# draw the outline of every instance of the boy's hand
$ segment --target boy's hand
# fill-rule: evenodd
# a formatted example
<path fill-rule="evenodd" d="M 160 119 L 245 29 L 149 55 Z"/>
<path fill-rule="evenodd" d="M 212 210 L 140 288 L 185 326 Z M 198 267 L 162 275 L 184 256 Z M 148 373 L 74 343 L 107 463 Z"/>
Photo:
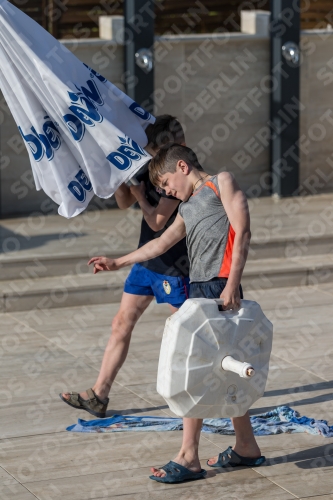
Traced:
<path fill-rule="evenodd" d="M 225 310 L 239 309 L 241 304 L 240 294 L 239 287 L 235 288 L 228 287 L 228 285 L 226 285 L 220 296 L 220 298 L 224 300 L 223 304 L 222 309 Z"/>
<path fill-rule="evenodd" d="M 145 184 L 142 180 L 140 184 L 141 185 L 131 185 L 130 188 L 131 193 L 135 196 L 135 198 L 139 201 L 143 199 L 146 199 L 145 195 L 146 187 L 145 189 Z"/>
<path fill-rule="evenodd" d="M 100 271 L 115 271 L 119 269 L 120 269 L 120 267 L 117 263 L 117 259 L 112 259 L 105 257 L 99 256 L 101 257 L 94 257 L 89 260 L 88 265 L 92 264 L 93 262 L 94 266 L 94 270 L 93 273 L 95 274 L 99 272 Z"/>

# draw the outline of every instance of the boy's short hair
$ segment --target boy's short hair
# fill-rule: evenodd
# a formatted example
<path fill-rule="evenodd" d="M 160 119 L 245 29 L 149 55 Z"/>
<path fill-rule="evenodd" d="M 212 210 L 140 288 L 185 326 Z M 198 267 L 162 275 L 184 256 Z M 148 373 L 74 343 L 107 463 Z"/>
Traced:
<path fill-rule="evenodd" d="M 202 168 L 198 161 L 197 157 L 194 151 L 188 147 L 177 144 L 172 144 L 162 148 L 150 162 L 149 165 L 149 177 L 152 184 L 158 187 L 158 184 L 161 176 L 168 172 L 174 173 L 176 171 L 177 161 L 182 160 L 192 167 L 202 171 Z"/>
<path fill-rule="evenodd" d="M 180 144 L 185 142 L 185 135 L 182 126 L 178 120 L 172 115 L 165 114 L 163 115 L 158 115 L 154 124 L 150 124 L 146 127 L 145 132 L 147 136 L 148 140 L 148 146 L 156 151 L 167 144 L 176 143 Z"/>

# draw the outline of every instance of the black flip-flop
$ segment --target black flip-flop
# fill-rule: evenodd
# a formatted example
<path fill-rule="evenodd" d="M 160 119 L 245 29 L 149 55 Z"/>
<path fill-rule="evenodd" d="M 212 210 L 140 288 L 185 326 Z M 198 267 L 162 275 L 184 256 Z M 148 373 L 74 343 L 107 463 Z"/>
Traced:
<path fill-rule="evenodd" d="M 256 467 L 261 465 L 265 462 L 266 458 L 263 456 L 256 458 L 243 457 L 238 454 L 233 450 L 230 445 L 226 450 L 218 455 L 218 459 L 216 463 L 211 465 L 207 461 L 207 465 L 212 468 L 217 467 L 232 467 L 241 466 Z"/>
<path fill-rule="evenodd" d="M 175 462 L 171 461 L 161 468 L 167 474 L 163 477 L 159 477 L 152 475 L 148 477 L 153 480 L 163 483 L 178 483 L 186 481 L 203 479 L 206 475 L 207 471 L 203 469 L 199 472 L 195 472 L 190 470 Z"/>

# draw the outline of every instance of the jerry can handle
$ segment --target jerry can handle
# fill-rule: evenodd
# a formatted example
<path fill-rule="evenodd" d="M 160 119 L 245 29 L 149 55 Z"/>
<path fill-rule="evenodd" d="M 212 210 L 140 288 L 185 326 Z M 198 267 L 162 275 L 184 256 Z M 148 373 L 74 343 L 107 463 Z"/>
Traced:
<path fill-rule="evenodd" d="M 218 309 L 219 311 L 223 311 L 222 305 L 224 304 L 224 299 L 218 298 L 220 299 L 214 299 L 217 305 L 218 305 Z"/>
<path fill-rule="evenodd" d="M 224 311 L 222 307 L 224 303 L 224 299 L 220 298 L 218 299 L 214 299 L 216 303 L 218 306 L 218 310 L 222 312 L 227 312 L 225 311 Z M 242 308 L 242 304 L 243 300 L 241 300 L 241 304 L 240 308 Z"/>

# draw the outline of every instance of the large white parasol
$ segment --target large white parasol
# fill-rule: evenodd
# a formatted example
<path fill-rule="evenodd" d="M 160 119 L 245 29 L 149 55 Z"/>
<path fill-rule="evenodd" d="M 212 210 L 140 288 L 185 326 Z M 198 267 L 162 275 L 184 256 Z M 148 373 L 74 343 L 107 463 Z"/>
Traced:
<path fill-rule="evenodd" d="M 94 194 L 102 198 L 110 198 L 120 184 L 130 179 L 150 157 L 142 148 L 148 143 L 144 130 L 149 123 L 154 123 L 155 118 L 103 77 L 80 61 L 65 47 L 34 21 L 6 0 L 0 0 L 0 86 L 27 147 L 37 190 L 43 189 L 47 195 L 59 205 L 58 213 L 68 218 L 79 214 L 86 208 Z"/>

